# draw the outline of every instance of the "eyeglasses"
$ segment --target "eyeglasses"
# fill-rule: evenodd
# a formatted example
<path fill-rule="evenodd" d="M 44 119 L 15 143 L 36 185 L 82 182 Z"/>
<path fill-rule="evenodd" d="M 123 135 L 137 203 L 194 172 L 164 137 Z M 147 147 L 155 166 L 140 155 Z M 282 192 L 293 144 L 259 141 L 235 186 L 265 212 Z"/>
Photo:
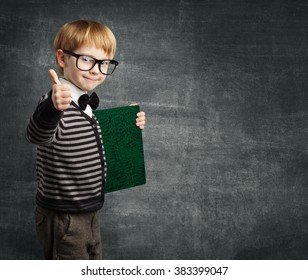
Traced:
<path fill-rule="evenodd" d="M 97 64 L 99 65 L 99 69 L 102 74 L 107 75 L 111 75 L 117 67 L 118 63 L 117 61 L 113 60 L 103 59 L 105 60 L 99 60 L 89 56 L 84 55 L 80 55 L 70 51 L 64 50 L 63 51 L 64 53 L 68 55 L 72 56 L 76 58 L 76 67 L 80 70 L 84 71 L 88 71 L 92 69 Z"/>

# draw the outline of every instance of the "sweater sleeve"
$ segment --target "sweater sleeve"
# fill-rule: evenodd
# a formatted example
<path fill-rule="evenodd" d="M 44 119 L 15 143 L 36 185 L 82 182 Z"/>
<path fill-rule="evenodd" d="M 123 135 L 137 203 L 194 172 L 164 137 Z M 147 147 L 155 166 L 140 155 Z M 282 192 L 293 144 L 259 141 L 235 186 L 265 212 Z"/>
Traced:
<path fill-rule="evenodd" d="M 27 126 L 26 131 L 26 138 L 29 142 L 40 145 L 48 145 L 53 141 L 58 125 L 63 113 L 54 107 L 51 98 L 51 91 L 49 93 L 42 97 L 38 105 Z"/>

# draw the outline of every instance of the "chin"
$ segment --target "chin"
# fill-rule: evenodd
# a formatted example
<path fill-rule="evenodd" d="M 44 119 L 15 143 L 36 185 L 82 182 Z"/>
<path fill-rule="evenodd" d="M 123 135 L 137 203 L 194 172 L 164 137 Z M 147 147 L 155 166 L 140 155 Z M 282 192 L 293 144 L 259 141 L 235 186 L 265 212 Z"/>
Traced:
<path fill-rule="evenodd" d="M 92 91 L 97 87 L 95 86 L 85 86 L 81 88 L 83 91 L 88 91 L 86 92 Z"/>

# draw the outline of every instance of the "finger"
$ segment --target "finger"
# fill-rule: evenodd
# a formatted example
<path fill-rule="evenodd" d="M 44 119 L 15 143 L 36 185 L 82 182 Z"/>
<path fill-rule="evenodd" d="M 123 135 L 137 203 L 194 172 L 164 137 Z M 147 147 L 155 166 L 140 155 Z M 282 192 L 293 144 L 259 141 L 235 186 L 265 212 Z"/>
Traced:
<path fill-rule="evenodd" d="M 61 84 L 56 86 L 60 86 L 59 87 L 62 91 L 66 91 L 70 92 L 70 86 L 67 84 Z"/>
<path fill-rule="evenodd" d="M 50 76 L 52 80 L 53 85 L 59 85 L 61 84 L 59 80 L 56 72 L 52 69 L 50 69 L 49 72 Z"/>
<path fill-rule="evenodd" d="M 136 122 L 136 125 L 138 126 L 142 125 L 145 125 L 145 121 L 140 121 L 140 120 Z"/>
<path fill-rule="evenodd" d="M 70 99 L 64 100 L 64 99 L 55 103 L 55 108 L 61 111 L 63 111 L 69 108 L 71 103 L 71 100 Z"/>
<path fill-rule="evenodd" d="M 145 112 L 141 111 L 142 112 L 138 112 L 137 115 L 138 117 L 145 116 Z"/>
<path fill-rule="evenodd" d="M 140 116 L 142 117 L 138 117 L 136 120 L 137 122 L 140 121 L 138 122 L 142 121 L 145 121 L 146 117 L 145 119 L 145 116 Z"/>
<path fill-rule="evenodd" d="M 65 91 L 60 91 L 60 94 L 58 94 L 62 97 L 60 98 L 67 98 L 71 97 L 71 91 L 67 90 L 63 90 Z"/>
<path fill-rule="evenodd" d="M 128 106 L 137 106 L 139 104 L 135 103 L 133 103 Z"/>
<path fill-rule="evenodd" d="M 136 122 L 143 122 L 144 120 L 144 123 L 146 119 L 145 116 L 140 116 L 142 117 L 137 117 L 136 120 Z"/>
<path fill-rule="evenodd" d="M 72 102 L 72 98 L 70 97 L 66 97 L 68 98 L 64 98 L 61 100 L 61 104 L 70 104 Z"/>

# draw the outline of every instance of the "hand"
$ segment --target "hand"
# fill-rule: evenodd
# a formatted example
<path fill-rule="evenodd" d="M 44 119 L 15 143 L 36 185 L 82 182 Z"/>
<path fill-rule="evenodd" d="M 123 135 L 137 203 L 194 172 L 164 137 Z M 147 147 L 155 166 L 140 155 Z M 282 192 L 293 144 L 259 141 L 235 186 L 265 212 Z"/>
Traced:
<path fill-rule="evenodd" d="M 142 131 L 145 127 L 145 114 L 142 110 L 141 112 L 137 113 L 136 126 L 138 126 Z M 132 103 L 134 104 L 130 104 L 130 106 L 135 106 L 139 104 L 136 103 Z"/>
<path fill-rule="evenodd" d="M 136 124 L 142 131 L 145 127 L 145 112 L 142 111 L 138 113 L 137 114 Z"/>
<path fill-rule="evenodd" d="M 52 82 L 53 86 L 52 87 L 52 101 L 55 108 L 60 111 L 63 111 L 69 108 L 70 104 L 72 101 L 70 89 L 69 85 L 63 84 L 61 84 L 59 80 L 56 72 L 52 69 L 50 69 L 49 72 Z"/>

